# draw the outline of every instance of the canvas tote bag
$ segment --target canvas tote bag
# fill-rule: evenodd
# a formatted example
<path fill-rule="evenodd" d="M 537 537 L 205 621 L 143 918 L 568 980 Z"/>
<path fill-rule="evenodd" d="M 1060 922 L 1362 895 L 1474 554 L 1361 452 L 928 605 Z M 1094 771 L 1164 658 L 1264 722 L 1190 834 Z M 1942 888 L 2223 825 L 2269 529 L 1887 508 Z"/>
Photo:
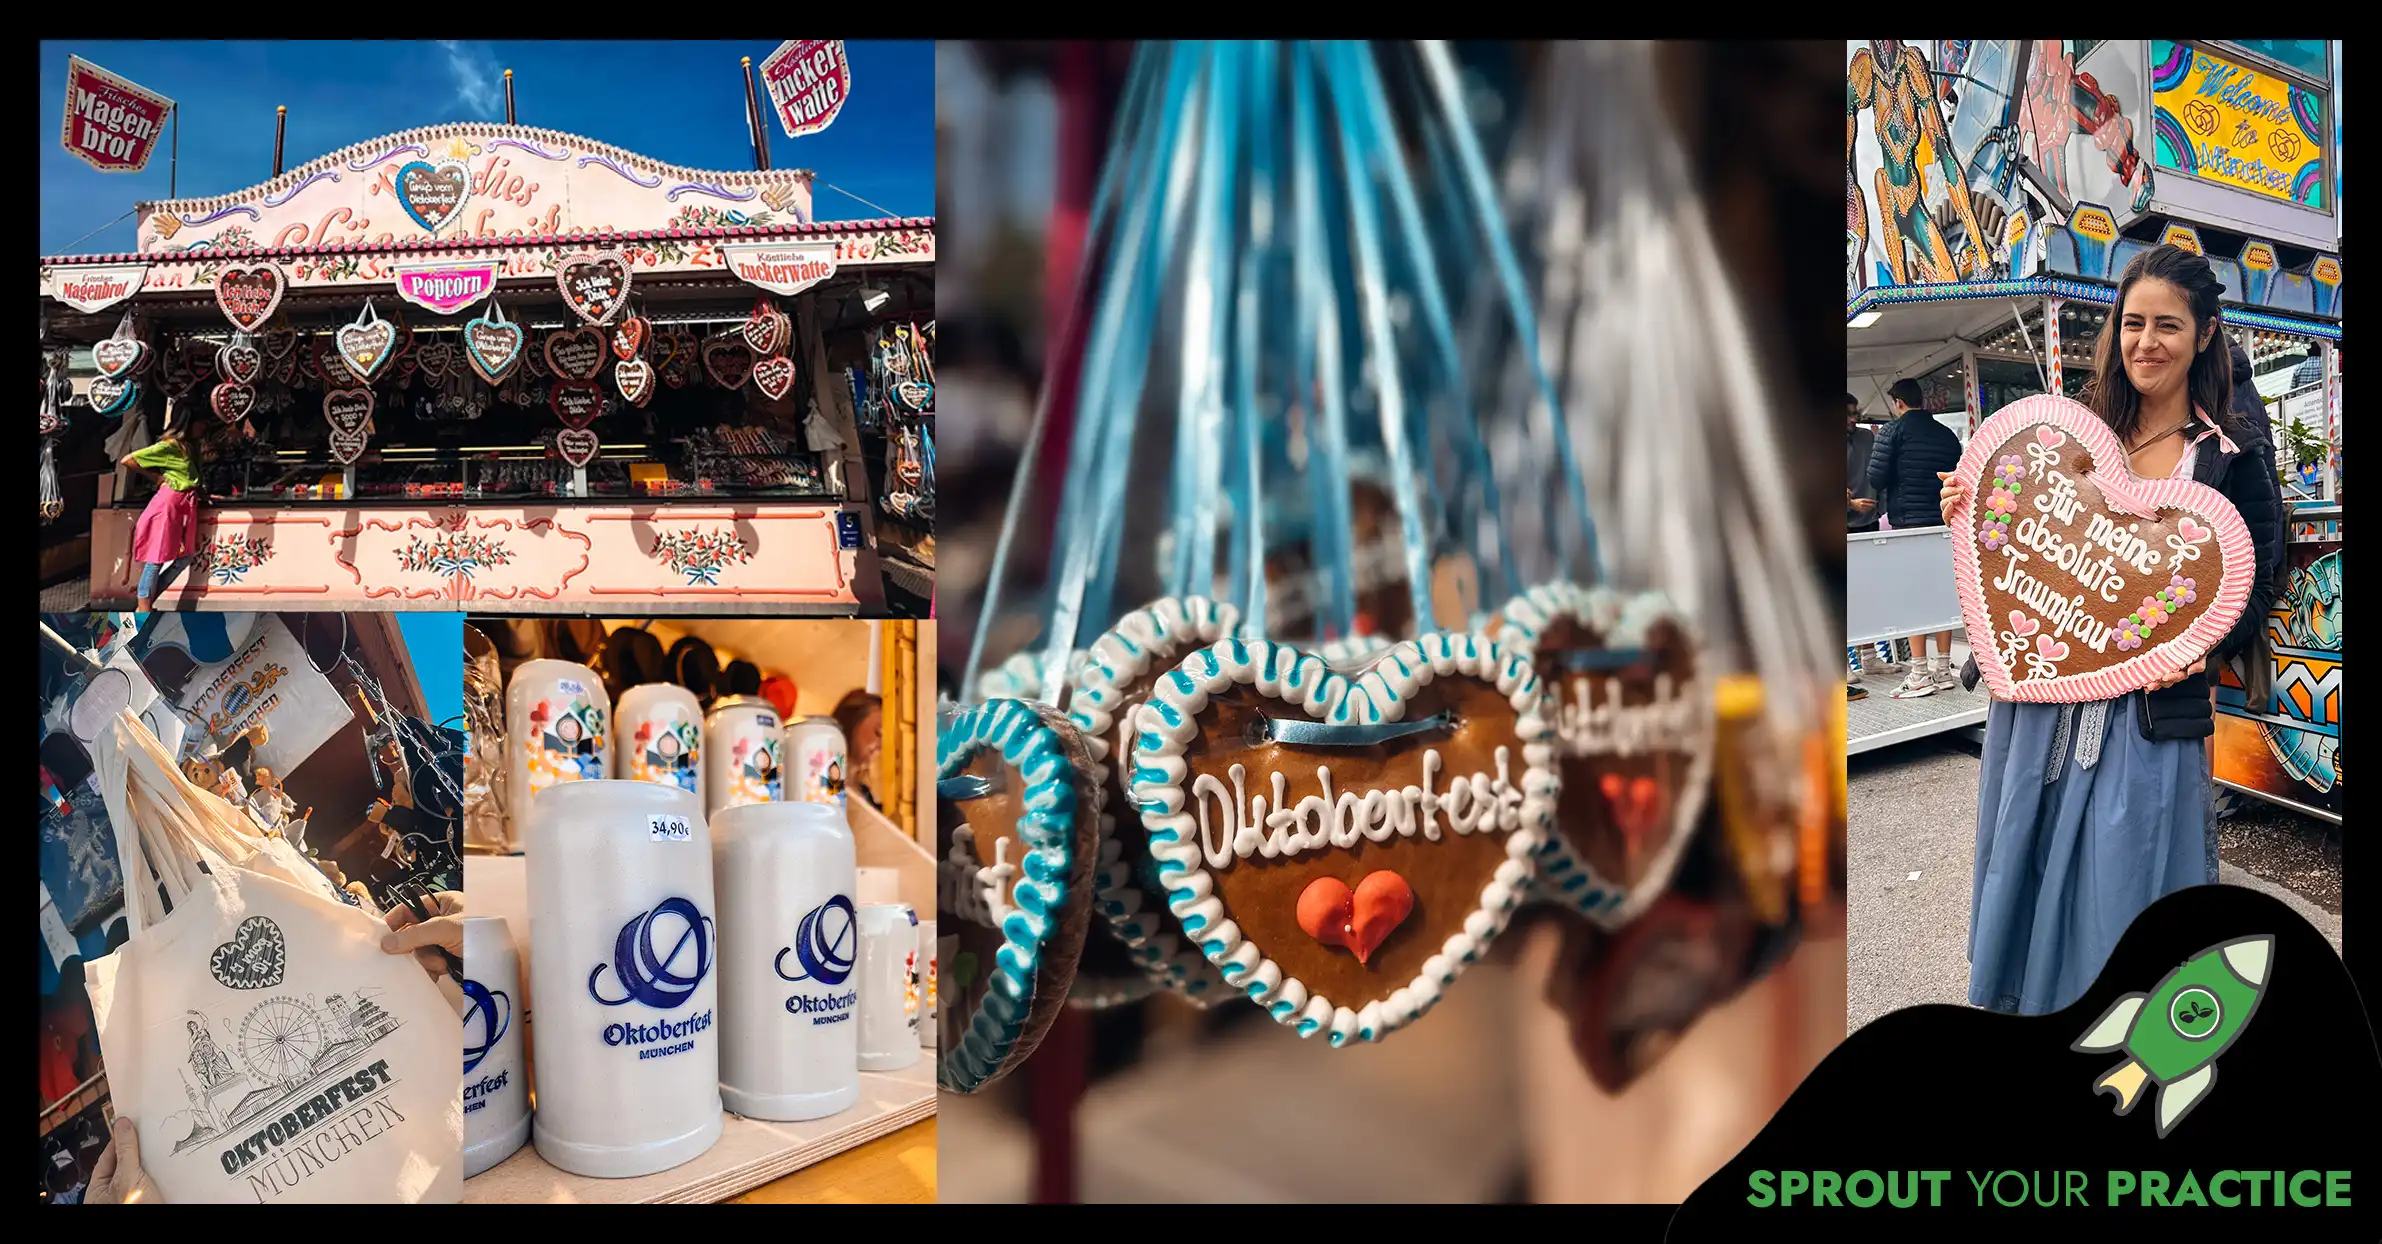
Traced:
<path fill-rule="evenodd" d="M 185 781 L 147 728 L 127 711 L 94 744 L 95 779 L 106 802 L 126 879 L 127 943 L 87 966 L 90 999 L 117 1109 L 138 1123 L 144 1165 L 169 1203 L 453 1203 L 460 1197 L 462 1125 L 456 1011 L 412 957 L 379 950 L 384 924 L 334 898 L 326 879 L 285 843 L 256 837 L 233 806 Z"/>

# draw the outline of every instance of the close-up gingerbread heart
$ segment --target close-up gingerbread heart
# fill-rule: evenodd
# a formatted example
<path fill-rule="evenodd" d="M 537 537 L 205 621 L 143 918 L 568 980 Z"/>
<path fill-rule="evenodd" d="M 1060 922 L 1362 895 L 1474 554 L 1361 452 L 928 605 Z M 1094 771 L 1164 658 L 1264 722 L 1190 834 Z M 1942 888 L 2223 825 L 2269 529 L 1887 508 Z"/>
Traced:
<path fill-rule="evenodd" d="M 210 406 L 223 423 L 238 423 L 256 408 L 258 391 L 250 384 L 233 381 L 217 384 L 210 396 Z"/>
<path fill-rule="evenodd" d="M 257 345 L 245 340 L 237 339 L 222 346 L 217 355 L 217 366 L 220 374 L 230 381 L 245 385 L 254 384 L 263 373 L 266 365 L 265 355 Z"/>
<path fill-rule="evenodd" d="M 653 394 L 655 377 L 653 365 L 646 360 L 634 358 L 615 362 L 613 370 L 614 382 L 623 399 L 635 406 L 643 407 Z"/>
<path fill-rule="evenodd" d="M 325 395 L 323 405 L 325 418 L 337 432 L 356 436 L 371 419 L 375 409 L 375 396 L 369 388 L 333 390 Z"/>
<path fill-rule="evenodd" d="M 1240 614 L 1233 606 L 1198 597 L 1168 597 L 1133 612 L 1092 643 L 1069 677 L 1068 714 L 1081 733 L 1091 762 L 1091 777 L 1102 793 L 1097 866 L 1094 873 L 1095 905 L 1107 933 L 1126 948 L 1139 971 L 1154 982 L 1203 1006 L 1230 995 L 1213 964 L 1180 937 L 1152 865 L 1147 833 L 1123 780 L 1136 767 L 1133 749 L 1135 718 L 1157 679 L 1188 653 L 1218 641 L 1238 628 Z"/>
<path fill-rule="evenodd" d="M 559 457 L 573 468 L 583 468 L 597 456 L 601 448 L 599 439 L 594 432 L 581 428 L 566 428 L 557 434 L 556 449 Z"/>
<path fill-rule="evenodd" d="M 1527 655 L 1469 632 L 1433 632 L 1382 651 L 1359 673 L 1334 670 L 1316 655 L 1266 641 L 1229 638 L 1193 652 L 1159 678 L 1140 710 L 1133 787 L 1172 913 L 1225 978 L 1302 1037 L 1328 1031 L 1331 1045 L 1380 1039 L 1424 1013 L 1501 932 L 1530 885 L 1560 794 L 1548 692 Z M 1309 888 L 1327 876 L 1349 888 L 1351 919 L 1319 936 L 1300 921 L 1302 900 L 1336 912 L 1337 894 Z M 1372 883 L 1359 931 L 1353 897 L 1373 873 L 1396 874 Z M 1410 892 L 1409 913 L 1394 920 L 1400 883 Z"/>
<path fill-rule="evenodd" d="M 1098 802 L 1081 736 L 1057 711 L 1018 700 L 996 700 L 955 711 L 938 729 L 938 939 L 952 950 L 940 963 L 938 1084 L 946 1091 L 971 1094 L 1001 1078 L 1032 1054 L 1065 1002 L 1089 927 Z"/>
<path fill-rule="evenodd" d="M 357 378 L 369 382 L 378 377 L 386 368 L 394 354 L 398 336 L 396 326 L 387 320 L 375 320 L 368 323 L 355 323 L 342 326 L 335 335 L 337 356 Z"/>
<path fill-rule="evenodd" d="M 136 337 L 124 336 L 105 339 L 93 346 L 93 363 L 102 376 L 110 378 L 127 378 L 135 375 L 151 353 L 146 343 Z"/>
<path fill-rule="evenodd" d="M 1691 622 L 1660 593 L 1625 594 L 1603 586 L 1586 589 L 1561 581 L 1533 588 L 1500 609 L 1498 636 L 1509 646 L 1532 653 L 1534 665 L 1552 686 L 1563 781 L 1555 832 L 1542 850 L 1540 889 L 1611 929 L 1628 923 L 1666 891 L 1705 805 L 1711 786 L 1718 719 Z"/>
<path fill-rule="evenodd" d="M 754 366 L 754 357 L 748 345 L 738 337 L 725 335 L 708 339 L 702 346 L 702 360 L 705 368 L 720 388 L 739 389 L 751 376 Z"/>
<path fill-rule="evenodd" d="M 243 332 L 258 332 L 279 306 L 287 286 L 287 280 L 281 269 L 272 262 L 249 266 L 228 264 L 218 270 L 215 288 L 218 305 L 232 325 Z"/>
<path fill-rule="evenodd" d="M 460 160 L 448 159 L 435 164 L 417 159 L 400 168 L 395 179 L 397 199 L 402 209 L 433 236 L 460 215 L 473 190 L 470 170 Z"/>
<path fill-rule="evenodd" d="M 2049 394 L 2006 405 L 1974 433 L 1957 469 L 1970 494 L 1949 515 L 1958 592 L 1972 652 L 1994 698 L 2023 702 L 2073 703 L 2110 698 L 2144 687 L 2201 656 L 2230 631 L 2245 609 L 2256 567 L 2253 541 L 2237 510 L 2215 489 L 2187 479 L 2142 479 L 2133 474 L 2115 434 L 2085 405 Z"/>
<path fill-rule="evenodd" d="M 557 283 L 566 305 L 588 325 L 604 325 L 617 315 L 626 304 L 631 280 L 631 272 L 626 257 L 617 252 L 606 251 L 568 256 L 556 266 Z"/>
<path fill-rule="evenodd" d="M 557 376 L 567 380 L 591 380 L 599 374 L 603 366 L 605 351 L 605 335 L 602 329 L 590 326 L 558 330 L 548 334 L 543 343 L 543 359 Z"/>
<path fill-rule="evenodd" d="M 556 381 L 551 388 L 549 396 L 549 407 L 568 428 L 584 429 L 601 413 L 605 399 L 600 384 L 591 380 Z"/>
<path fill-rule="evenodd" d="M 754 386 L 771 401 L 782 399 L 791 387 L 795 378 L 795 366 L 791 359 L 775 355 L 763 358 L 752 366 L 751 377 Z"/>

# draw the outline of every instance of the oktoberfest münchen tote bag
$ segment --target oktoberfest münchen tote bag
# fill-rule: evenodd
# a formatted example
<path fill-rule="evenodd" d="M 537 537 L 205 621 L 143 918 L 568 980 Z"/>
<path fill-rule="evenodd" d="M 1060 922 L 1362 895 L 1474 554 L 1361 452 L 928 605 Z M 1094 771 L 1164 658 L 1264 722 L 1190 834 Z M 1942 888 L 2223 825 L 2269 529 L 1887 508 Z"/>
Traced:
<path fill-rule="evenodd" d="M 232 806 L 183 780 L 145 727 L 127 711 L 94 743 L 95 780 L 105 800 L 125 874 L 128 942 L 88 966 L 89 991 L 116 1109 L 138 1123 L 144 1165 L 169 1203 L 452 1203 L 460 1197 L 462 1121 L 454 1011 L 411 955 L 388 955 L 378 948 L 385 926 L 293 874 L 314 869 L 242 831 Z"/>

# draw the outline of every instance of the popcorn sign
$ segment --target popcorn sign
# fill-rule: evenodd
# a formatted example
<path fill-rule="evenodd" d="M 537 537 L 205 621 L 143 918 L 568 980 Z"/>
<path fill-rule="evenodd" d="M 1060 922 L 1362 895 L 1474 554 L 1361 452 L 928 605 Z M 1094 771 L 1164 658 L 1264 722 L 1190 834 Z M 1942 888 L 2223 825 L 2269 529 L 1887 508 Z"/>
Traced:
<path fill-rule="evenodd" d="M 479 301 L 494 289 L 497 277 L 498 262 L 492 260 L 473 263 L 445 263 L 398 266 L 396 274 L 397 291 L 402 299 L 439 315 L 452 314 Z"/>
<path fill-rule="evenodd" d="M 62 133 L 63 146 L 100 172 L 137 173 L 146 167 L 173 101 L 71 55 Z"/>
<path fill-rule="evenodd" d="M 790 139 L 823 131 L 833 122 L 850 96 L 851 77 L 843 40 L 790 40 L 781 44 L 761 65 L 762 76 L 781 125 Z"/>

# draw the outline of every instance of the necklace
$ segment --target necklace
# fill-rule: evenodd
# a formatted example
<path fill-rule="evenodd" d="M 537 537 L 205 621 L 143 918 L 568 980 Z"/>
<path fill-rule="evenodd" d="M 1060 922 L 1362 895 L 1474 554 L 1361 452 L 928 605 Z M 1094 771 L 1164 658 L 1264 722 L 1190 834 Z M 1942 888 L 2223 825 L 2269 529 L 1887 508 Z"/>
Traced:
<path fill-rule="evenodd" d="M 2191 423 L 2188 415 L 2185 420 L 2179 422 L 2165 430 L 2152 436 L 2129 449 L 2129 458 L 2139 454 L 2151 446 L 2184 430 Z"/>

